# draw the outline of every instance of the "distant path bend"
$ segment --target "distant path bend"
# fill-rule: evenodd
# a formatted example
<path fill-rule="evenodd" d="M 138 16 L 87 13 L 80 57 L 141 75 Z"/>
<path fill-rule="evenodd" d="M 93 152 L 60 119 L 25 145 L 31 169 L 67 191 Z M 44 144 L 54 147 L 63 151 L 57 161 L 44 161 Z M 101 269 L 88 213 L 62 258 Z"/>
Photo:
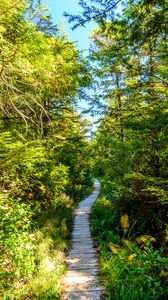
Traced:
<path fill-rule="evenodd" d="M 96 254 L 90 232 L 89 225 L 89 215 L 92 205 L 95 201 L 99 193 L 100 189 L 100 185 L 99 181 L 95 179 L 94 182 L 94 190 L 92 194 L 88 197 L 79 203 L 79 205 L 75 212 L 74 225 L 74 231 L 73 229 L 71 244 L 72 242 L 72 248 L 69 253 L 67 260 L 68 266 L 68 270 L 65 276 L 63 284 L 64 284 L 64 289 L 63 300 L 101 300 L 102 288 L 99 284 L 98 267 L 97 255 Z"/>

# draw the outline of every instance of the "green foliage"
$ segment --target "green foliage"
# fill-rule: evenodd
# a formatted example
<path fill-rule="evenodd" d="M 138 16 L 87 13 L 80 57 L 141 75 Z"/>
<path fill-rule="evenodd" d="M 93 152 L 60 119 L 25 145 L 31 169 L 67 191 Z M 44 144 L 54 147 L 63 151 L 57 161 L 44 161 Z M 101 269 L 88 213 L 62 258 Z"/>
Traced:
<path fill-rule="evenodd" d="M 35 246 L 29 234 L 32 226 L 36 224 L 31 223 L 32 212 L 30 206 L 23 204 L 25 203 L 19 204 L 10 198 L 8 199 L 1 193 L 0 206 L 0 214 L 1 222 L 0 227 L 1 253 L 0 262 L 1 268 L 1 291 L 3 287 L 6 289 L 17 280 L 20 280 L 24 277 L 31 276 L 34 268 L 34 256 Z"/>
<path fill-rule="evenodd" d="M 14 139 L 9 133 L 5 133 L 2 137 L 2 144 L 3 150 L 1 155 L 2 159 L 2 169 L 3 171 L 1 179 L 1 186 L 7 190 L 10 197 L 12 197 L 18 201 L 26 203 L 40 211 L 42 205 L 54 205 L 54 198 L 65 192 L 68 181 L 68 168 L 52 159 L 54 157 L 48 154 L 46 145 L 45 147 L 42 141 L 37 141 L 27 142 L 17 139 L 19 140 Z"/>
<path fill-rule="evenodd" d="M 61 288 L 60 283 L 61 283 L 61 279 L 66 269 L 64 262 L 64 251 L 68 249 L 69 245 L 68 246 L 67 238 L 71 232 L 73 215 L 72 214 L 73 209 L 72 202 L 69 198 L 64 195 L 60 198 L 55 206 L 55 210 L 43 215 L 39 220 L 40 228 L 35 230 L 33 234 L 34 241 L 37 249 L 35 254 L 36 266 L 37 266 L 34 272 L 33 278 L 30 279 L 27 285 L 23 286 L 17 293 L 25 297 L 28 296 L 32 299 L 60 299 Z"/>
<path fill-rule="evenodd" d="M 73 43 L 69 42 L 65 34 L 58 32 L 52 36 L 53 30 L 49 24 L 50 18 L 46 14 L 41 4 L 41 1 L 26 1 L 23 5 L 22 0 L 14 5 L 8 0 L 4 7 L 0 5 L 0 34 L 1 44 L 0 73 L 1 99 L 0 118 L 3 122 L 3 126 L 11 129 L 13 122 L 18 126 L 22 123 L 22 132 L 25 130 L 23 123 L 26 126 L 27 130 L 33 127 L 37 135 L 46 135 L 46 125 L 53 115 L 53 112 L 58 113 L 59 108 L 64 104 L 74 104 L 74 99 L 81 87 L 86 85 L 85 80 L 89 75 L 81 59 L 81 55 L 76 50 Z M 89 79 L 86 83 L 89 84 Z"/>
<path fill-rule="evenodd" d="M 43 212 L 38 220 L 38 227 L 36 222 L 32 229 L 32 222 L 31 217 L 25 210 L 26 205 L 20 204 L 17 205 L 18 209 L 17 211 L 13 211 L 13 219 L 9 213 L 8 219 L 6 216 L 2 220 L 3 245 L 2 249 L 4 254 L 2 257 L 2 273 L 3 277 L 1 290 L 6 299 L 25 299 L 28 297 L 32 299 L 58 299 L 61 292 L 60 280 L 65 271 L 64 258 L 64 252 L 68 247 L 67 238 L 70 233 L 72 225 L 72 202 L 65 195 L 59 198 L 55 206 L 55 210 Z M 24 206 L 24 211 L 20 209 Z M 4 226 L 5 224 L 6 231 L 4 231 Z M 7 272 L 4 271 L 6 266 Z"/>
<path fill-rule="evenodd" d="M 157 251 L 153 251 L 153 249 L 149 246 L 145 248 L 145 252 L 139 249 L 133 249 L 135 255 L 133 259 L 129 261 L 129 257 L 131 257 L 131 252 L 127 248 L 119 255 L 109 253 L 107 249 L 103 248 L 101 258 L 101 271 L 103 275 L 103 280 L 110 295 L 108 299 L 127 299 L 131 300 L 136 299 L 166 299 L 167 291 L 166 280 L 167 282 L 167 259 L 162 256 L 162 254 Z"/>
<path fill-rule="evenodd" d="M 105 196 L 101 195 L 94 205 L 91 214 L 91 225 L 92 233 L 96 241 L 100 258 L 100 269 L 102 281 L 106 288 L 108 299 L 126 299 L 130 300 L 139 299 L 166 299 L 167 291 L 167 276 L 168 264 L 164 247 L 157 249 L 148 241 L 143 244 L 137 244 L 135 233 L 132 237 L 132 241 L 121 237 L 122 233 L 119 223 L 119 216 L 116 209 L 115 202 L 108 200 Z M 130 226 L 134 226 L 132 220 Z M 128 236 L 131 235 L 129 231 Z"/>
<path fill-rule="evenodd" d="M 113 18 L 113 20 L 105 21 L 105 17 L 101 16 L 105 23 L 98 22 L 99 27 L 92 32 L 93 45 L 90 56 L 93 66 L 94 86 L 96 91 L 98 86 L 101 93 L 95 93 L 93 99 L 101 108 L 102 100 L 104 110 L 93 143 L 93 157 L 95 174 L 103 176 L 104 184 L 103 188 L 105 195 L 110 199 L 115 201 L 115 208 L 121 214 L 129 214 L 132 222 L 136 221 L 131 233 L 147 234 L 156 235 L 160 244 L 165 245 L 165 232 L 167 224 L 166 218 L 168 189 L 167 174 L 167 135 L 167 83 L 164 71 L 167 69 L 167 61 L 164 55 L 166 40 L 165 4 L 163 0 L 157 5 L 155 1 L 132 1 L 123 6 L 123 12 L 120 18 Z M 161 14 L 163 18 L 161 28 L 157 25 L 153 27 L 155 21 Z M 103 3 L 98 0 L 99 5 Z"/>
<path fill-rule="evenodd" d="M 115 243 L 119 241 L 114 239 L 117 237 L 118 230 L 115 225 L 119 220 L 119 216 L 115 208 L 115 205 L 109 200 L 105 197 L 103 196 L 100 198 L 96 201 L 96 205 L 93 206 L 93 209 L 91 215 L 92 222 L 91 227 L 92 232 L 94 236 L 99 238 L 103 241 L 111 242 L 109 241 L 111 241 Z M 104 228 L 103 230 L 101 229 Z"/>
<path fill-rule="evenodd" d="M 77 150 L 69 139 L 66 142 L 66 133 L 64 139 L 59 143 L 48 139 L 47 144 L 45 140 L 26 140 L 24 136 L 17 131 L 13 134 L 9 131 L 2 134 L 0 139 L 1 149 L 0 155 L 1 161 L 1 178 L 0 183 L 2 200 L 1 207 L 1 233 L 0 240 L 2 240 L 1 265 L 2 278 L 1 295 L 5 295 L 6 299 L 10 296 L 22 297 L 28 293 L 32 299 L 39 299 L 45 295 L 46 299 L 60 294 L 59 282 L 62 275 L 65 270 L 65 266 L 63 262 L 63 252 L 68 247 L 67 242 L 72 226 L 72 209 L 75 201 L 79 200 L 83 195 L 83 188 L 87 187 L 86 194 L 92 185 L 92 181 L 90 175 L 89 162 L 85 162 L 87 143 L 84 137 L 82 137 L 83 142 L 78 144 Z M 50 271 L 50 277 L 43 271 L 46 260 L 48 266 L 54 267 Z M 53 222 L 46 224 L 46 218 L 52 218 Z M 40 239 L 36 238 L 37 230 L 39 226 L 39 231 Z M 86 166 L 87 171 L 83 170 L 82 166 Z M 69 146 L 64 148 L 64 143 Z M 74 160 L 69 160 L 70 156 Z"/>

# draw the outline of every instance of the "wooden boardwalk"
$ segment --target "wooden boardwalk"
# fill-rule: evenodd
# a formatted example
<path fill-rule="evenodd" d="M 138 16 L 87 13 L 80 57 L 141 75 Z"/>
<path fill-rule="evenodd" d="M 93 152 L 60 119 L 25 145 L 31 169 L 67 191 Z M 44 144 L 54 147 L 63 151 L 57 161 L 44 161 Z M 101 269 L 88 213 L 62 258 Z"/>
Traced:
<path fill-rule="evenodd" d="M 72 235 L 72 248 L 67 259 L 68 269 L 63 282 L 64 288 L 63 300 L 101 300 L 102 288 L 99 284 L 98 267 L 97 257 L 96 253 L 91 236 L 89 226 L 89 213 L 92 205 L 96 199 L 99 193 L 100 188 L 100 184 L 98 180 L 94 180 L 94 190 L 92 194 L 88 197 L 82 201 L 80 203 L 75 213 L 74 225 L 74 229 Z"/>

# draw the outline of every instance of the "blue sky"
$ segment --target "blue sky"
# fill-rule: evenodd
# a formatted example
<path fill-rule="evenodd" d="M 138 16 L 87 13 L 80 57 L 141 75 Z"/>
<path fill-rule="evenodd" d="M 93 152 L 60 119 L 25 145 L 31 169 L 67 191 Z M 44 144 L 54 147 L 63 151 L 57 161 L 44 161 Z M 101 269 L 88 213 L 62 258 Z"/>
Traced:
<path fill-rule="evenodd" d="M 69 28 L 72 26 L 68 23 L 67 19 L 63 16 L 64 11 L 65 11 L 71 14 L 76 14 L 83 9 L 78 5 L 78 0 L 45 0 L 42 2 L 46 3 L 53 18 L 55 23 L 58 24 L 61 22 L 63 23 L 63 28 L 64 30 L 67 34 L 70 40 L 75 41 L 77 41 L 76 45 L 79 50 L 87 50 L 89 47 L 90 42 L 88 37 L 91 33 L 93 29 L 93 28 L 97 26 L 92 22 L 91 23 L 86 25 L 86 28 L 82 27 L 79 28 L 73 31 Z"/>

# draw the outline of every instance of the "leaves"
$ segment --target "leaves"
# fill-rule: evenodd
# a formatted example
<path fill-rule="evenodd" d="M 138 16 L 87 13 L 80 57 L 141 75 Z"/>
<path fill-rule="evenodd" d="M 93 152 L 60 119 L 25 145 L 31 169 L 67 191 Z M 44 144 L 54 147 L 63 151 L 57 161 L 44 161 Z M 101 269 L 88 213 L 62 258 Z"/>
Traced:
<path fill-rule="evenodd" d="M 108 246 L 109 246 L 109 249 L 113 252 L 111 253 L 118 254 L 121 250 L 122 252 L 122 248 L 121 248 L 117 245 L 116 245 L 110 242 Z"/>
<path fill-rule="evenodd" d="M 129 218 L 127 214 L 126 214 L 122 216 L 121 216 L 120 220 L 121 226 L 123 230 L 126 229 L 130 228 L 129 227 Z"/>
<path fill-rule="evenodd" d="M 136 239 L 137 243 L 140 244 L 146 244 L 148 242 L 155 243 L 156 241 L 157 240 L 153 237 L 148 235 L 143 235 L 137 238 Z"/>

